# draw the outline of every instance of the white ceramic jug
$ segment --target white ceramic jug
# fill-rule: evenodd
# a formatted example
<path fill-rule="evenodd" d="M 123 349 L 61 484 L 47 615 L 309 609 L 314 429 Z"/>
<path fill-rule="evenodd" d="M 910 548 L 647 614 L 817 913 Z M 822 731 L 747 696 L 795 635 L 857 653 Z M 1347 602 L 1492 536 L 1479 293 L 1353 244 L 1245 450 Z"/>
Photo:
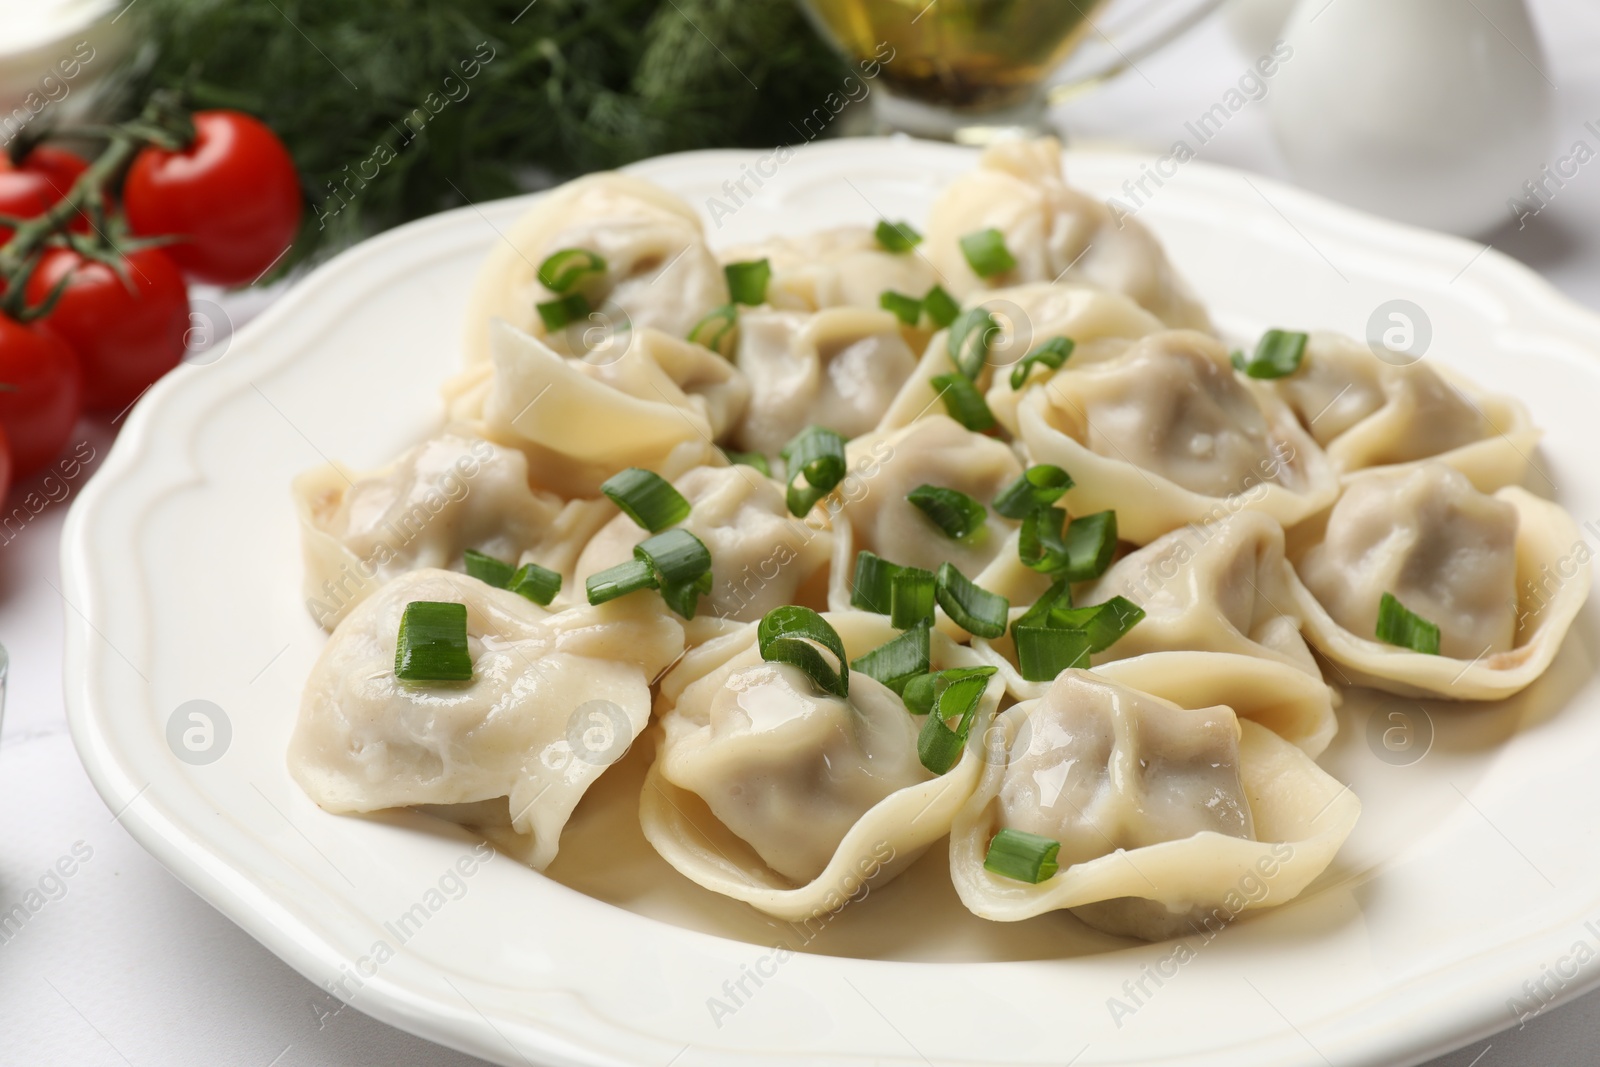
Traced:
<path fill-rule="evenodd" d="M 1523 196 L 1524 182 L 1539 178 L 1550 149 L 1550 80 L 1545 58 L 1522 0 L 1301 0 L 1285 32 L 1293 55 L 1283 63 L 1267 103 L 1281 149 L 1297 181 L 1311 189 L 1388 217 L 1463 234 L 1480 234 L 1513 219 L 1506 202 Z"/>

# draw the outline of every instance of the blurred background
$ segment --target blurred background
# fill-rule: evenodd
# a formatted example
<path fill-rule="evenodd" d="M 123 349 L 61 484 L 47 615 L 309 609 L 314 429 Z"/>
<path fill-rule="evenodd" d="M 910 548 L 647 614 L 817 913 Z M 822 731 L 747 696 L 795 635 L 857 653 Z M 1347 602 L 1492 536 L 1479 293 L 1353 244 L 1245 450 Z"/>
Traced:
<path fill-rule="evenodd" d="M 230 336 L 312 266 L 366 236 L 430 213 L 545 187 L 574 175 L 672 151 L 801 144 L 825 138 L 900 133 L 977 144 L 1020 133 L 1055 132 L 1074 150 L 1137 150 L 1160 162 L 1221 164 L 1277 179 L 1379 215 L 1463 237 L 1463 270 L 1487 246 L 1520 259 L 1578 302 L 1600 311 L 1600 64 L 1600 7 L 1585 0 L 389 0 L 114 0 L 0 0 L 0 239 L 63 203 L 90 164 L 105 180 L 59 210 L 83 212 L 75 237 L 0 254 L 0 329 L 34 329 L 23 290 L 48 298 L 48 257 L 71 254 L 113 272 L 170 258 L 166 320 L 143 326 L 114 306 L 55 308 L 58 334 L 75 313 L 84 384 L 75 392 L 40 370 L 25 393 L 1 392 L 0 638 L 10 651 L 9 697 L 0 738 L 0 809 L 12 820 L 0 852 L 0 904 L 21 896 L 65 854 L 78 862 L 24 931 L 0 937 L 0 1062 L 24 1064 L 475 1064 L 377 1023 L 304 981 L 175 881 L 127 837 L 87 783 L 67 737 L 60 688 L 62 621 L 57 550 L 65 510 L 106 452 L 129 405 L 167 369 L 222 358 Z M 283 151 L 289 201 L 273 215 L 230 220 L 260 236 L 258 261 L 222 271 L 162 243 L 172 227 L 144 210 L 127 162 L 134 152 L 185 152 L 191 111 L 252 115 L 270 131 L 263 152 Z M 1600 1000 L 1592 996 L 1435 1062 L 1434 1067 L 1592 1063 Z M 32 358 L 0 337 L 0 381 L 34 373 Z M 73 154 L 67 172 L 47 172 L 38 145 Z M 138 342 L 137 369 L 98 367 Z M 243 184 L 232 199 L 258 205 L 272 192 Z M 1131 184 L 1127 205 L 1152 192 Z"/>

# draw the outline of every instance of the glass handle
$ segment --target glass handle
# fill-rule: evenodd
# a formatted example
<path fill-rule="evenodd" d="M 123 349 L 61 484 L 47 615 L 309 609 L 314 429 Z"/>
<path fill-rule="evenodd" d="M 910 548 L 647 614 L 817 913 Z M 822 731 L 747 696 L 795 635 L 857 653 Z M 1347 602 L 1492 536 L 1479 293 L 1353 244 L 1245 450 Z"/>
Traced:
<path fill-rule="evenodd" d="M 1106 28 L 1092 22 L 1093 35 L 1085 40 L 1078 55 L 1087 55 L 1096 49 L 1091 43 L 1098 36 L 1099 50 L 1108 52 L 1087 70 L 1078 70 L 1079 64 L 1076 59 L 1066 65 L 1059 80 L 1047 86 L 1046 97 L 1051 104 L 1062 103 L 1134 67 L 1139 62 L 1173 42 L 1221 6 L 1224 0 L 1193 0 L 1188 10 L 1175 18 L 1169 15 L 1174 5 L 1170 0 L 1149 0 Z M 1115 40 L 1118 35 L 1136 32 L 1142 23 L 1151 23 L 1155 28 L 1147 37 L 1127 47 L 1119 47 Z"/>

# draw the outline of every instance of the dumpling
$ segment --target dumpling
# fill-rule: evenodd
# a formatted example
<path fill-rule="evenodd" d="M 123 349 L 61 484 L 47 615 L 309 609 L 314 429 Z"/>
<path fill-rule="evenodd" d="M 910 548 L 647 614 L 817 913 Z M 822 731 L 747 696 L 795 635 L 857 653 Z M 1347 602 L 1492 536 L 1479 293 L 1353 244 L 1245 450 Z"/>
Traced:
<path fill-rule="evenodd" d="M 292 489 L 300 522 L 306 604 L 318 623 L 330 630 L 358 603 L 396 575 L 422 568 L 459 568 L 464 551 L 472 548 L 508 562 L 533 562 L 570 576 L 577 545 L 604 521 L 605 511 L 583 501 L 564 504 L 558 497 L 529 488 L 527 460 L 522 453 L 447 429 L 409 450 L 388 467 L 362 475 L 330 463 L 296 477 Z"/>
<path fill-rule="evenodd" d="M 982 728 L 974 726 L 961 760 L 943 776 L 935 776 L 920 763 L 917 742 L 922 720 L 910 714 L 898 694 L 861 672 L 850 672 L 848 699 L 822 692 L 796 667 L 761 660 L 754 625 L 689 652 L 661 683 L 659 748 L 641 797 L 640 819 L 646 838 L 677 871 L 708 889 L 741 900 L 769 914 L 795 922 L 838 908 L 868 885 L 893 878 L 950 829 L 950 819 L 978 782 Z M 865 654 L 898 635 L 883 618 L 861 613 L 825 615 L 838 632 L 850 659 Z M 970 653 L 933 632 L 930 650 L 933 669 L 971 665 Z M 977 719 L 986 723 L 1000 694 L 992 678 Z"/>
<path fill-rule="evenodd" d="M 1236 373 L 1222 343 L 1194 331 L 1169 331 L 1144 337 L 1117 357 L 1075 369 L 1070 364 L 1023 398 L 1018 410 L 1019 433 L 1034 462 L 1061 465 L 1076 481 L 1063 501 L 1077 515 L 1115 508 L 1121 538 L 1142 545 L 1181 525 L 1206 522 L 1241 509 L 1259 511 L 1288 526 L 1326 507 L 1338 493 L 1338 478 L 1330 462 L 1280 399 L 1259 384 Z"/>
<path fill-rule="evenodd" d="M 965 906 L 983 918 L 1012 922 L 1064 908 L 1103 932 L 1154 940 L 1224 926 L 1245 911 L 1284 903 L 1297 895 L 1329 865 L 1359 816 L 1360 802 L 1306 753 L 1255 722 L 1239 719 L 1230 707 L 1152 693 L 1140 686 L 1135 659 L 1119 681 L 1091 671 L 1066 670 L 1041 698 L 1016 705 L 999 716 L 995 728 L 1003 757 L 991 760 L 975 793 L 957 816 L 951 832 L 951 878 Z M 1060 871 L 1036 884 L 997 875 L 983 866 L 993 837 L 1003 828 L 1037 835 L 1058 842 Z"/>
<path fill-rule="evenodd" d="M 583 793 L 621 755 L 649 721 L 651 681 L 683 652 L 683 628 L 657 604 L 638 596 L 552 614 L 514 593 L 496 589 L 463 574 L 427 569 L 396 578 L 358 606 L 334 631 L 307 680 L 289 754 L 289 771 L 311 798 L 326 810 L 345 814 L 416 805 L 453 805 L 508 798 L 512 827 L 532 838 L 531 863 L 540 870 L 556 856 L 560 832 Z M 470 683 L 405 683 L 395 676 L 396 639 L 405 607 L 415 601 L 465 603 L 474 674 Z"/>
<path fill-rule="evenodd" d="M 1297 532 L 1292 558 L 1299 579 L 1290 583 L 1310 642 L 1334 663 L 1339 680 L 1403 694 L 1478 700 L 1503 698 L 1524 688 L 1547 669 L 1589 590 L 1589 549 L 1575 523 L 1559 506 L 1511 486 L 1485 496 L 1458 470 L 1438 461 L 1351 474 L 1343 494 L 1319 526 Z M 1386 593 L 1440 630 L 1440 654 L 1432 655 L 1381 642 L 1376 636 L 1380 602 Z"/>
<path fill-rule="evenodd" d="M 1029 352 L 1055 337 L 1069 338 L 1075 344 L 1067 365 L 1075 368 L 1120 354 L 1132 340 L 1164 329 L 1161 321 L 1124 296 L 1081 284 L 1043 282 L 996 290 L 980 290 L 968 298 L 967 308 L 983 307 L 990 312 L 996 327 L 989 336 L 987 357 L 975 381 L 999 423 L 1014 435 L 1017 429 L 1016 408 L 1023 391 L 1011 388 L 1010 372 Z M 955 365 L 949 351 L 950 331 L 942 330 L 933 335 L 914 372 L 901 389 L 880 425 L 880 429 L 896 429 L 932 412 L 945 411 L 931 382 L 934 377 L 954 372 Z M 1024 389 L 1047 378 L 1049 369 L 1039 366 L 1031 371 Z"/>
<path fill-rule="evenodd" d="M 898 328 L 898 320 L 887 311 L 840 307 L 811 314 L 762 308 L 741 311 L 736 364 L 750 384 L 750 403 L 731 440 L 738 449 L 776 455 L 799 431 L 812 424 L 824 425 L 851 439 L 873 429 L 917 363 Z"/>
<path fill-rule="evenodd" d="M 918 250 L 892 254 L 879 244 L 872 229 L 864 226 L 846 226 L 795 236 L 775 237 L 757 244 L 727 249 L 720 256 L 723 263 L 768 259 L 771 274 L 766 293 L 768 303 L 776 309 L 813 312 L 836 307 L 880 309 L 880 296 L 886 289 L 919 299 L 938 282 L 930 263 Z"/>
<path fill-rule="evenodd" d="M 1007 553 L 1016 558 L 1015 523 L 990 509 L 994 497 L 1022 474 L 1022 465 L 1013 451 L 996 439 L 969 431 L 947 416 L 936 414 L 890 434 L 876 434 L 851 442 L 846 451 L 852 467 L 861 472 L 860 484 L 829 503 L 835 535 L 831 605 L 836 611 L 848 608 L 856 554 L 867 549 L 895 564 L 936 571 L 944 561 L 952 563 L 968 577 L 977 580 L 984 569 Z M 984 526 L 965 539 L 952 539 L 906 497 L 924 484 L 957 490 L 982 503 L 988 511 Z"/>
<path fill-rule="evenodd" d="M 704 349 L 649 330 L 638 330 L 623 358 L 607 367 L 562 357 L 535 338 L 501 321 L 492 329 L 494 354 L 491 372 L 450 407 L 456 418 L 480 409 L 483 435 L 527 453 L 532 483 L 566 496 L 597 496 L 600 483 L 627 466 L 655 470 L 669 479 L 695 466 L 724 462 L 713 442 L 720 420 L 724 426 L 742 411 L 743 383 L 726 361 Z"/>
<path fill-rule="evenodd" d="M 990 146 L 979 159 L 978 168 L 949 184 L 931 209 L 924 248 L 947 289 L 960 300 L 981 288 L 1001 288 L 1028 282 L 1068 281 L 1085 283 L 1128 296 L 1171 327 L 1210 329 L 1207 314 L 1168 261 L 1157 239 L 1136 219 L 1116 217 L 1106 204 L 1066 185 L 1062 170 L 1060 143 L 1053 137 L 1005 142 Z M 962 237 L 991 228 L 999 230 L 1016 267 L 983 280 L 973 271 L 959 244 Z"/>
<path fill-rule="evenodd" d="M 700 612 L 742 622 L 758 620 L 775 607 L 795 602 L 821 608 L 826 596 L 826 568 L 831 554 L 832 534 L 789 515 L 782 486 L 747 466 L 694 469 L 676 480 L 675 486 L 693 506 L 689 517 L 681 525 L 696 535 L 711 551 L 713 586 Z M 589 575 L 633 558 L 632 549 L 649 535 L 627 516 L 619 514 L 590 540 L 577 560 L 574 588 L 581 588 Z"/>
<path fill-rule="evenodd" d="M 649 182 L 623 174 L 603 173 L 576 179 L 546 194 L 493 245 L 481 268 L 469 304 L 465 345 L 468 363 L 488 361 L 492 348 L 490 320 L 504 319 L 522 331 L 543 338 L 550 347 L 566 355 L 581 354 L 593 345 L 593 335 L 608 340 L 616 331 L 649 327 L 683 339 L 708 312 L 730 301 L 722 268 L 706 244 L 698 215 L 687 203 Z M 557 298 L 538 281 L 537 270 L 550 254 L 576 248 L 599 254 L 605 261 L 606 271 L 582 277 L 575 288 L 599 314 L 599 320 L 583 320 L 550 336 L 535 306 Z"/>
<path fill-rule="evenodd" d="M 1299 371 L 1271 383 L 1342 473 L 1433 458 L 1462 470 L 1481 491 L 1489 492 L 1521 479 L 1540 436 L 1522 404 L 1510 397 L 1484 393 L 1425 362 L 1395 365 L 1381 360 L 1363 343 L 1331 332 L 1310 334 Z"/>

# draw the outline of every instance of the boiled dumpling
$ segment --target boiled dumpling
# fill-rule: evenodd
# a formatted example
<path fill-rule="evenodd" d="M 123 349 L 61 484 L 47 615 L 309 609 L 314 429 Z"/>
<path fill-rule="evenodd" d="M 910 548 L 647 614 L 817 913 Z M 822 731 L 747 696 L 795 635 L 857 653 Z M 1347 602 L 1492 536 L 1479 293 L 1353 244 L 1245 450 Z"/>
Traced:
<path fill-rule="evenodd" d="M 647 839 L 671 865 L 698 884 L 793 922 L 838 908 L 865 884 L 890 879 L 947 831 L 955 810 L 969 796 L 979 774 L 981 729 L 975 727 L 961 760 L 943 776 L 935 776 L 920 763 L 917 743 L 921 720 L 910 715 L 898 694 L 861 672 L 850 672 L 848 698 L 822 692 L 796 667 L 762 661 L 753 625 L 691 651 L 662 681 L 659 749 L 641 798 L 641 823 Z M 825 615 L 839 633 L 849 657 L 858 657 L 897 636 L 885 619 L 860 613 Z M 971 665 L 970 654 L 934 632 L 930 652 L 934 669 Z M 979 714 L 985 722 L 1000 694 L 992 681 Z"/>
<path fill-rule="evenodd" d="M 898 329 L 898 320 L 887 311 L 839 307 L 811 314 L 762 308 L 742 311 L 735 363 L 750 383 L 750 404 L 731 440 L 739 449 L 775 455 L 800 431 L 811 424 L 826 426 L 851 439 L 874 428 L 917 362 Z"/>
<path fill-rule="evenodd" d="M 552 614 L 516 594 L 494 588 L 460 573 L 421 569 L 395 579 L 357 607 L 331 635 L 307 681 L 289 755 L 290 772 L 315 802 L 329 811 L 348 813 L 416 805 L 453 805 L 508 798 L 512 827 L 532 838 L 531 863 L 541 869 L 555 857 L 562 827 L 587 787 L 623 753 L 649 720 L 651 681 L 683 652 L 683 628 L 657 603 L 639 596 Z M 403 611 L 413 601 L 465 603 L 474 677 L 467 683 L 426 684 L 400 681 L 395 674 L 396 641 Z M 599 749 L 591 742 L 604 732 Z"/>
<path fill-rule="evenodd" d="M 1497 699 L 1523 689 L 1548 667 L 1589 588 L 1589 552 L 1574 523 L 1560 507 L 1513 486 L 1485 496 L 1460 471 L 1438 461 L 1356 473 L 1320 528 L 1297 532 L 1294 561 L 1299 580 L 1291 584 L 1311 642 L 1334 663 L 1339 679 L 1405 694 L 1430 694 L 1453 699 Z M 1380 602 L 1386 593 L 1440 630 L 1440 655 L 1430 655 L 1378 641 L 1376 634 Z"/>
<path fill-rule="evenodd" d="M 1398 366 L 1379 359 L 1365 344 L 1331 332 L 1311 333 L 1298 371 L 1272 383 L 1341 472 L 1436 458 L 1462 471 L 1485 493 L 1520 480 L 1540 436 L 1520 403 L 1508 397 L 1484 393 L 1423 361 Z"/>
<path fill-rule="evenodd" d="M 1018 409 L 1019 432 L 1034 462 L 1055 464 L 1070 472 L 1077 483 L 1063 500 L 1075 515 L 1116 509 L 1120 536 L 1139 545 L 1186 524 L 1209 521 L 1242 508 L 1261 512 L 1288 526 L 1328 505 L 1338 492 L 1338 478 L 1324 454 L 1283 403 L 1261 385 L 1235 373 L 1226 349 L 1213 338 L 1193 331 L 1170 331 L 1146 336 L 1115 358 L 1077 368 L 1070 365 L 1024 397 Z"/>
<path fill-rule="evenodd" d="M 708 547 L 712 561 L 713 587 L 700 609 L 701 613 L 743 622 L 757 620 L 775 607 L 794 602 L 822 607 L 824 588 L 807 591 L 814 581 L 820 586 L 831 553 L 832 533 L 789 515 L 782 486 L 750 467 L 697 468 L 680 477 L 674 484 L 693 507 L 683 525 Z M 633 558 L 633 547 L 650 535 L 625 515 L 618 515 L 587 544 L 577 562 L 574 589 L 581 588 L 590 575 Z"/>
<path fill-rule="evenodd" d="M 414 569 L 459 567 L 465 550 L 474 549 L 508 562 L 532 562 L 569 575 L 576 556 L 573 540 L 584 538 L 604 520 L 604 512 L 581 501 L 564 505 L 560 498 L 529 488 L 527 460 L 522 453 L 447 429 L 410 449 L 390 466 L 369 474 L 356 474 L 331 463 L 297 477 L 292 487 L 300 519 L 306 603 L 316 620 L 330 631 L 354 606 L 393 577 Z"/>
<path fill-rule="evenodd" d="M 469 306 L 465 349 L 469 363 L 489 360 L 492 347 L 489 322 L 497 317 L 544 340 L 554 349 L 569 356 L 597 346 L 611 347 L 615 336 L 629 329 L 656 328 L 675 338 L 685 338 L 701 318 L 730 299 L 721 267 L 705 242 L 699 217 L 686 203 L 652 183 L 623 174 L 601 173 L 574 180 L 546 194 L 493 245 L 480 271 Z M 550 336 L 535 306 L 557 298 L 538 281 L 537 270 L 549 255 L 568 249 L 582 249 L 602 256 L 607 269 L 580 279 L 575 289 L 597 313 Z"/>
<path fill-rule="evenodd" d="M 1136 219 L 1115 217 L 1105 203 L 1069 187 L 1063 178 L 1060 142 L 1048 137 L 1029 141 L 1005 141 L 986 149 L 975 170 L 953 181 L 938 198 L 930 214 L 925 249 L 946 287 L 960 300 L 980 288 L 1064 280 L 1085 283 L 1128 296 L 1172 327 L 1209 329 L 1208 316 L 1170 264 L 1155 237 Z M 974 272 L 960 248 L 961 237 L 991 228 L 999 230 L 1016 267 L 983 280 Z"/>
<path fill-rule="evenodd" d="M 778 309 L 811 312 L 837 307 L 879 309 L 882 292 L 890 290 L 919 299 L 938 282 L 931 264 L 918 250 L 892 254 L 879 244 L 872 229 L 862 226 L 846 226 L 796 236 L 776 237 L 757 244 L 730 248 L 720 255 L 724 263 L 768 259 L 771 274 L 766 293 L 768 303 Z"/>
<path fill-rule="evenodd" d="M 1156 940 L 1229 923 L 1244 911 L 1289 901 L 1329 864 L 1358 817 L 1359 802 L 1302 751 L 1256 723 L 1238 718 L 1230 707 L 1156 695 L 1140 687 L 1135 658 L 1117 682 L 1090 671 L 1066 670 L 1041 698 L 1016 705 L 996 720 L 1001 758 L 991 759 L 977 790 L 957 817 L 951 833 L 951 877 L 964 904 L 981 917 L 1011 922 L 1067 908 L 1091 926 L 1117 934 Z M 1035 884 L 994 874 L 983 866 L 992 838 L 1001 828 L 1031 833 L 1059 842 L 1059 872 Z"/>

